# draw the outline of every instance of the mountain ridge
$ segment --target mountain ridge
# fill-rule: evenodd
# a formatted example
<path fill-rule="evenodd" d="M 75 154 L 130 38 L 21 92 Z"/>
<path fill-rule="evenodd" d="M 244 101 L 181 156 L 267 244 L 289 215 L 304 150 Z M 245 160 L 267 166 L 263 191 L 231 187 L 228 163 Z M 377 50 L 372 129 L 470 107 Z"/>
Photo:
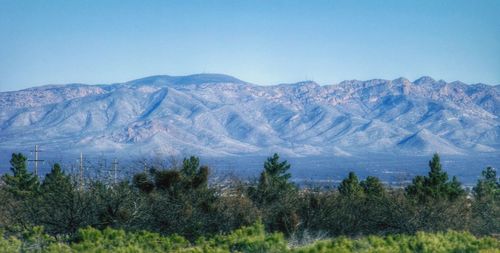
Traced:
<path fill-rule="evenodd" d="M 188 79 L 198 77 L 207 77 L 210 79 L 225 78 L 228 80 L 235 80 L 242 83 L 253 84 L 250 82 L 246 82 L 230 75 L 215 73 L 197 73 L 199 74 L 183 75 L 153 75 L 135 79 L 119 83 L 112 83 L 108 84 L 104 83 L 93 84 L 83 83 L 50 84 L 46 84 L 25 88 L 20 90 L 0 91 L 0 93 L 18 92 L 20 91 L 42 89 L 55 88 L 59 88 L 71 86 L 104 87 L 120 84 L 134 83 L 145 80 L 157 78 L 176 79 Z M 289 83 L 281 83 L 269 85 L 259 85 L 261 86 L 265 86 L 296 85 L 302 83 L 315 83 L 321 86 L 339 85 L 346 82 L 361 82 L 384 81 L 393 81 L 403 80 L 415 84 L 420 84 L 428 81 L 433 82 L 454 83 L 458 82 L 470 86 L 481 85 L 485 85 L 496 88 L 496 87 L 500 87 L 500 84 L 472 83 L 464 83 L 459 80 L 448 82 L 442 79 L 436 80 L 430 76 L 426 76 L 424 75 L 412 81 L 403 76 L 393 79 L 386 79 L 376 78 L 364 80 L 354 79 L 344 80 L 337 83 L 325 84 L 320 84 L 313 80 L 305 80 Z M 207 80 L 201 82 L 210 83 L 215 81 L 206 81 Z"/>
<path fill-rule="evenodd" d="M 500 93 L 496 85 L 466 84 L 459 81 L 449 82 L 424 76 L 412 82 L 402 76 L 393 80 L 375 79 L 365 81 L 349 80 L 336 84 L 320 85 L 313 81 L 263 86 L 246 82 L 231 76 L 220 74 L 196 74 L 187 76 L 156 75 L 120 83 L 92 85 L 81 84 L 53 85 L 0 93 L 0 150 L 36 144 L 45 145 L 46 149 L 107 151 L 128 154 L 144 155 L 151 151 L 168 154 L 187 153 L 214 156 L 263 154 L 277 151 L 293 156 L 322 155 L 349 155 L 367 152 L 381 152 L 415 154 L 438 152 L 453 154 L 463 154 L 500 151 Z"/>

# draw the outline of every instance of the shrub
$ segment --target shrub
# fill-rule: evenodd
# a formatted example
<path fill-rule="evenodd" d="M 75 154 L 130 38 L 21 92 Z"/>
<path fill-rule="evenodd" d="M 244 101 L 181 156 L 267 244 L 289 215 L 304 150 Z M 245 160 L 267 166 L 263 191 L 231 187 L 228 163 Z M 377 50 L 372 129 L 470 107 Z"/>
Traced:
<path fill-rule="evenodd" d="M 191 252 L 276 252 L 313 253 L 346 252 L 416 252 L 424 253 L 431 252 L 499 252 L 500 241 L 492 237 L 478 238 L 469 233 L 452 231 L 435 233 L 418 232 L 414 235 L 367 236 L 354 239 L 343 236 L 331 239 L 316 241 L 309 244 L 293 248 L 289 247 L 282 233 L 266 233 L 263 224 L 259 222 L 251 226 L 241 228 L 225 235 L 219 235 L 209 238 L 200 237 L 195 243 L 191 243 L 182 237 L 177 235 L 163 236 L 159 234 L 145 231 L 133 232 L 126 232 L 122 230 L 109 228 L 102 230 L 91 228 L 79 229 L 77 239 L 69 244 L 44 234 L 41 228 L 35 228 L 25 233 L 22 239 L 0 237 L 0 252 L 46 252 L 50 253 L 63 252 L 84 252 L 88 253 L 95 252 L 180 252 L 184 253 Z"/>

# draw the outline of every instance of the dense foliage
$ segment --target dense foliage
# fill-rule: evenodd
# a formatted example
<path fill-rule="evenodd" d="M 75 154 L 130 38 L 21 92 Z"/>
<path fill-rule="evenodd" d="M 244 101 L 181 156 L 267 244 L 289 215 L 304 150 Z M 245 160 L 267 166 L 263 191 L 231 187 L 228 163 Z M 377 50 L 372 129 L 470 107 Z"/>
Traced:
<path fill-rule="evenodd" d="M 208 239 L 202 237 L 192 243 L 179 235 L 162 236 L 157 233 L 143 231 L 137 232 L 130 232 L 107 228 L 103 230 L 99 230 L 92 228 L 80 229 L 77 234 L 75 242 L 67 243 L 45 234 L 38 227 L 23 236 L 22 240 L 13 237 L 5 238 L 0 237 L 0 252 L 8 253 L 13 252 L 101 252 L 182 252 L 186 253 L 207 252 L 294 252 L 298 253 L 341 252 L 453 252 L 497 252 L 500 247 L 500 241 L 490 237 L 478 238 L 466 232 L 425 233 L 421 232 L 411 236 L 407 235 L 367 236 L 355 239 L 350 239 L 346 237 L 341 237 L 333 239 L 319 240 L 304 244 L 293 244 L 280 233 L 266 233 L 262 224 L 258 223 L 251 226 L 238 229 L 226 235 L 219 235 Z"/>
<path fill-rule="evenodd" d="M 86 179 L 68 173 L 57 163 L 41 180 L 27 170 L 26 159 L 22 154 L 12 154 L 11 173 L 3 175 L 0 182 L 0 230 L 4 230 L 0 245 L 0 252 L 16 251 L 20 247 L 42 247 L 48 251 L 62 252 L 74 250 L 94 252 L 93 249 L 133 252 L 164 250 L 178 250 L 182 252 L 218 251 L 254 251 L 341 252 L 355 249 L 359 251 L 368 250 L 384 251 L 392 247 L 412 251 L 430 252 L 456 248 L 463 251 L 498 246 L 498 240 L 490 238 L 478 239 L 472 236 L 496 235 L 500 233 L 500 182 L 494 168 L 486 167 L 473 190 L 464 189 L 456 177 L 449 179 L 436 153 L 429 163 L 428 176 L 418 176 L 405 188 L 386 187 L 378 178 L 371 176 L 361 180 L 353 171 L 339 184 L 326 188 L 299 188 L 290 181 L 290 164 L 275 154 L 266 160 L 259 178 L 249 182 L 235 180 L 213 183 L 208 182 L 210 168 L 201 165 L 197 157 L 185 158 L 181 164 L 167 167 L 151 166 L 121 182 Z M 306 246 L 290 247 L 312 242 L 314 238 L 338 237 L 338 239 L 322 241 Z M 341 236 L 362 237 L 354 241 Z M 451 230 L 468 232 L 452 232 L 442 233 Z"/>

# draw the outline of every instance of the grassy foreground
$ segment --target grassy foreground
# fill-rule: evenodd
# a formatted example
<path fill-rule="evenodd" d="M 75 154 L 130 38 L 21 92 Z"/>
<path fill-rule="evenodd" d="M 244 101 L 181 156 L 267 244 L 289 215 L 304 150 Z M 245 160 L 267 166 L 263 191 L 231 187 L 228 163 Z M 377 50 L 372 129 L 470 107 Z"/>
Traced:
<path fill-rule="evenodd" d="M 92 228 L 80 229 L 77 238 L 69 243 L 65 243 L 63 239 L 57 239 L 43 233 L 42 229 L 36 228 L 24 234 L 21 238 L 0 236 L 0 252 L 131 252 L 246 252 L 301 252 L 305 253 L 328 252 L 500 252 L 500 241 L 492 237 L 486 237 L 478 238 L 469 233 L 451 231 L 443 233 L 428 233 L 420 232 L 415 235 L 368 236 L 355 239 L 340 237 L 333 239 L 315 241 L 305 245 L 291 247 L 282 234 L 278 233 L 266 233 L 262 224 L 258 223 L 254 225 L 236 230 L 229 234 L 217 236 L 209 239 L 201 237 L 193 243 L 180 236 L 162 236 L 156 233 L 146 232 L 128 232 L 108 228 L 102 231 Z"/>

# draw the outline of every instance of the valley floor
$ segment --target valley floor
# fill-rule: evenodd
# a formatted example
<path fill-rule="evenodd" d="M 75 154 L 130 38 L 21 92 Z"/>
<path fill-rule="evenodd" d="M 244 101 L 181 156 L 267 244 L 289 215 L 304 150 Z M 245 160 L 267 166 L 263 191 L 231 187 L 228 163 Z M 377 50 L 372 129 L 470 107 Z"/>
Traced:
<path fill-rule="evenodd" d="M 330 185 L 334 183 L 339 183 L 351 170 L 363 178 L 369 176 L 376 176 L 389 185 L 396 186 L 408 184 L 414 176 L 426 174 L 428 166 L 428 158 L 432 155 L 398 155 L 383 153 L 367 153 L 353 156 L 330 156 L 282 157 L 291 163 L 292 180 L 299 185 Z M 465 187 L 469 187 L 475 184 L 482 170 L 486 167 L 500 168 L 500 153 L 481 153 L 465 155 L 442 155 L 442 162 L 450 176 L 457 176 Z M 222 179 L 229 175 L 244 179 L 252 179 L 258 177 L 266 156 L 235 156 L 233 157 L 201 157 L 201 163 L 211 167 L 211 178 Z M 161 159 L 167 165 L 172 157 L 166 155 L 160 158 L 132 158 L 115 154 L 100 154 L 84 153 L 86 169 L 88 174 L 97 173 L 102 169 L 102 164 L 107 163 L 107 171 L 112 164 L 112 160 L 116 157 L 119 164 L 119 171 L 122 179 L 143 169 L 141 164 L 144 159 L 151 161 Z M 56 162 L 62 164 L 64 168 L 78 168 L 79 154 L 45 151 L 39 155 L 44 161 L 39 164 L 39 171 L 43 174 L 50 172 L 51 165 Z M 0 165 L 0 175 L 9 171 L 8 165 L 11 153 L 16 152 L 27 154 L 29 159 L 34 159 L 31 149 L 21 150 L 9 150 L 0 148 Z M 30 162 L 27 169 L 32 170 L 34 165 Z M 174 157 L 178 162 L 182 161 L 183 157 Z"/>

